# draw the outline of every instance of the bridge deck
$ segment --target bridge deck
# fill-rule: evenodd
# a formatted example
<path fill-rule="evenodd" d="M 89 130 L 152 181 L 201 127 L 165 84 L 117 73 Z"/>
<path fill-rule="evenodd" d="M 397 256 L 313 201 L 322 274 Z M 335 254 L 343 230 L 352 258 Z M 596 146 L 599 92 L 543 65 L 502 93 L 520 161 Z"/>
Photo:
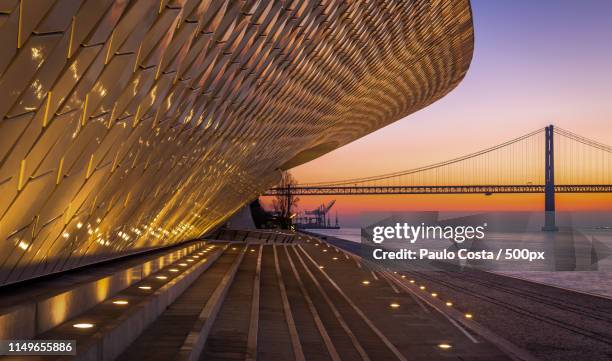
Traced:
<path fill-rule="evenodd" d="M 500 185 L 490 184 L 472 185 L 377 185 L 337 185 L 315 186 L 294 186 L 289 189 L 285 188 L 272 188 L 263 194 L 266 196 L 283 196 L 289 193 L 297 196 L 318 195 L 368 195 L 391 194 L 497 194 L 495 193 L 512 194 L 545 193 L 545 185 L 531 184 L 522 184 Z M 612 185 L 602 184 L 558 184 L 554 186 L 554 193 L 612 193 Z"/>

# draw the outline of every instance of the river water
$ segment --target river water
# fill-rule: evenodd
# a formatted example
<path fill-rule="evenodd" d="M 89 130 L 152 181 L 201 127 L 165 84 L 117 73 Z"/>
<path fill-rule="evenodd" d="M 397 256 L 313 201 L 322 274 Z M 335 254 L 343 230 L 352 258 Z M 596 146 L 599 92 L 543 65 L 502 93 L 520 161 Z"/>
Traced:
<path fill-rule="evenodd" d="M 338 238 L 350 241 L 357 242 L 361 242 L 361 228 L 341 228 L 339 229 L 308 229 L 308 231 L 319 234 Z"/>
<path fill-rule="evenodd" d="M 601 296 L 612 298 L 612 272 L 608 271 L 588 271 L 583 271 L 548 272 L 540 271 L 529 271 L 525 272 L 509 271 L 496 271 L 496 273 L 519 278 L 529 281 Z M 354 242 L 361 242 L 361 228 L 342 228 L 340 229 L 308 229 L 314 233 L 334 237 Z M 608 230 L 590 230 L 586 233 L 597 236 L 595 237 L 603 244 L 605 248 L 612 249 L 612 231 Z M 611 258 L 608 253 L 607 258 L 609 263 Z"/>

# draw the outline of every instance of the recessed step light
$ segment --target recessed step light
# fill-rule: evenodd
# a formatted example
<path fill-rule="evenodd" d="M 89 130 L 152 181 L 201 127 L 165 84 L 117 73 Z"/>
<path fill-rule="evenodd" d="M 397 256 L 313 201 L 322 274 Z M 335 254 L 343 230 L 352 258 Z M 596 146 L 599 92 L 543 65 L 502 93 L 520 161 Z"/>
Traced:
<path fill-rule="evenodd" d="M 85 329 L 93 328 L 94 326 L 94 324 L 90 323 L 77 323 L 73 325 L 74 328 Z"/>

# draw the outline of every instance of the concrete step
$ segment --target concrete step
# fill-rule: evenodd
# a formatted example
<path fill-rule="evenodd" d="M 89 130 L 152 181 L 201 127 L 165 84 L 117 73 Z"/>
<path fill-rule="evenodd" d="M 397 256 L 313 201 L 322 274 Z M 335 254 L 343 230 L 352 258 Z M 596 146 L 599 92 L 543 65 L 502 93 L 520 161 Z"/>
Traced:
<path fill-rule="evenodd" d="M 350 328 L 331 295 L 326 291 L 316 277 L 314 273 L 306 264 L 304 260 L 296 251 L 296 247 L 288 247 L 289 260 L 293 264 L 305 291 L 311 301 L 322 324 L 322 326 L 331 341 L 331 346 L 327 347 L 330 358 L 337 360 L 339 358 L 346 360 L 367 360 L 367 354 Z"/>
<path fill-rule="evenodd" d="M 207 334 L 206 328 L 211 326 L 219 307 L 223 301 L 225 289 L 229 287 L 243 253 L 242 247 L 231 247 L 226 249 L 224 253 L 172 304 L 116 359 L 121 360 L 155 360 L 192 359 L 194 351 L 199 355 L 198 347 L 203 347 Z"/>
<path fill-rule="evenodd" d="M 89 360 L 94 361 L 113 360 L 124 350 L 184 292 L 204 271 L 210 267 L 223 252 L 224 245 L 210 245 L 205 249 L 193 252 L 186 258 L 182 258 L 170 264 L 118 293 L 112 298 L 99 304 L 78 316 L 40 335 L 37 339 L 52 340 L 76 340 L 76 356 L 27 356 L 27 360 Z M 10 360 L 16 360 L 21 358 L 6 358 Z M 88 327 L 75 327 L 77 325 Z"/>
<path fill-rule="evenodd" d="M 358 269 L 354 269 L 355 264 L 348 260 L 334 260 L 328 248 L 319 247 L 317 248 L 310 246 L 314 252 L 320 253 L 322 257 L 329 258 L 329 262 L 312 261 L 300 248 L 296 249 L 296 256 L 304 261 L 304 265 L 309 269 L 323 289 L 333 301 L 338 310 L 361 347 L 366 351 L 367 355 L 370 360 L 399 360 L 393 351 L 394 346 L 390 348 L 379 335 L 376 328 L 371 327 L 369 318 L 355 309 L 353 297 L 343 297 L 344 292 L 341 287 L 335 287 L 325 275 L 333 269 L 334 278 L 351 276 L 357 272 L 363 272 Z M 354 294 L 355 299 L 366 299 L 369 295 L 362 294 L 366 287 L 357 294 Z M 381 317 L 376 313 L 367 313 L 371 316 Z M 324 254 L 322 250 L 328 250 Z M 376 297 L 381 295 L 379 292 Z"/>
<path fill-rule="evenodd" d="M 309 301 L 309 296 L 302 287 L 301 278 L 295 266 L 294 262 L 290 257 L 288 250 L 294 246 L 274 246 L 275 251 L 277 251 L 279 271 L 278 275 L 282 278 L 285 285 L 287 296 L 303 353 L 306 360 L 321 361 L 330 361 L 331 357 L 324 341 L 324 337 L 326 333 L 325 327 L 323 323 L 317 324 L 318 313 L 315 304 Z"/>
<path fill-rule="evenodd" d="M 234 281 L 230 287 L 225 301 L 222 306 L 206 342 L 205 348 L 198 359 L 207 361 L 224 360 L 245 360 L 247 356 L 249 331 L 251 327 L 251 315 L 253 311 L 254 295 L 256 286 L 255 282 L 258 277 L 258 260 L 260 261 L 262 246 L 251 245 L 237 271 Z M 256 315 L 253 320 L 257 321 Z"/>
<path fill-rule="evenodd" d="M 0 299 L 0 339 L 31 339 L 81 314 L 118 293 L 170 264 L 199 250 L 206 245 L 204 241 L 196 241 L 188 244 L 139 255 L 132 256 L 112 262 L 89 266 L 87 269 L 79 269 L 41 279 L 1 288 L 3 295 Z"/>
<path fill-rule="evenodd" d="M 290 334 L 283 307 L 283 303 L 275 268 L 274 251 L 272 246 L 264 246 L 262 256 L 260 305 L 259 312 L 258 338 L 257 347 L 257 360 L 291 360 L 295 359 L 292 346 Z"/>

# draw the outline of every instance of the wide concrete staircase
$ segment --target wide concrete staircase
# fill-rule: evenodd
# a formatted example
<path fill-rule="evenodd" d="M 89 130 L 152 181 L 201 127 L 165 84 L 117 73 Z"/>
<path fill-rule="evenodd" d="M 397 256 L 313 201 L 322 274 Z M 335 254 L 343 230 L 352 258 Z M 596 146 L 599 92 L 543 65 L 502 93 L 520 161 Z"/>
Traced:
<path fill-rule="evenodd" d="M 77 340 L 77 356 L 52 356 L 6 357 L 12 360 L 160 360 L 334 360 L 507 360 L 497 348 L 483 340 L 474 343 L 430 306 L 394 284 L 398 280 L 383 272 L 370 270 L 356 257 L 311 236 L 299 235 L 292 238 L 236 233 L 237 242 L 214 240 L 196 243 L 175 258 L 90 306 L 52 327 L 37 333 L 33 338 Z M 77 329 L 77 324 L 90 326 Z"/>

